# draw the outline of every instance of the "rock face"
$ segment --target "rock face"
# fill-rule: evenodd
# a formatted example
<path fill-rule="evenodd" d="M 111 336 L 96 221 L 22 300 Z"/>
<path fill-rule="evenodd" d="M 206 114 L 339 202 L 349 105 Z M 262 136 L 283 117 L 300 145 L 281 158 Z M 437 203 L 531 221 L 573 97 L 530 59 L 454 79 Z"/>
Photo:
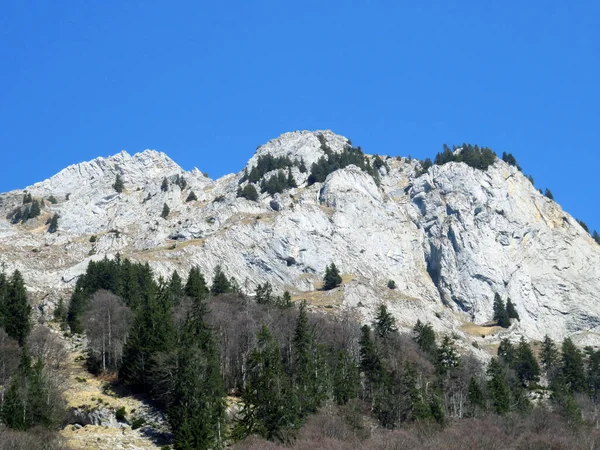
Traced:
<path fill-rule="evenodd" d="M 50 179 L 0 196 L 0 209 L 5 217 L 22 204 L 25 190 L 35 198 L 55 196 L 57 204 L 46 201 L 42 216 L 19 225 L 0 220 L 0 260 L 8 271 L 21 270 L 33 295 L 48 295 L 41 308 L 73 286 L 77 276 L 84 272 L 88 261 L 118 254 L 150 264 L 157 275 L 168 277 L 175 268 L 182 274 L 197 264 L 209 279 L 218 264 L 247 292 L 252 293 L 257 283 L 270 282 L 278 291 L 290 290 L 296 299 L 304 299 L 328 311 L 349 308 L 368 321 L 378 303 L 385 301 L 403 326 L 411 327 L 417 319 L 431 322 L 436 329 L 458 333 L 468 340 L 482 340 L 481 325 L 491 320 L 494 293 L 511 298 L 522 320 L 485 341 L 490 343 L 506 335 L 540 340 L 546 333 L 557 340 L 571 334 L 581 343 L 600 344 L 600 247 L 558 204 L 541 195 L 517 169 L 499 160 L 483 172 L 458 162 L 433 167 L 421 176 L 419 161 L 384 157 L 385 165 L 379 168 L 379 186 L 371 175 L 352 165 L 331 173 L 324 182 L 307 186 L 307 173 L 294 166 L 291 172 L 299 187 L 271 196 L 262 193 L 257 203 L 235 196 L 239 186 L 244 186 L 243 172 L 212 181 L 196 170 L 187 173 L 163 153 L 148 150 L 130 157 L 126 152 L 68 167 Z M 287 133 L 258 148 L 246 167 L 248 173 L 262 155 L 285 156 L 298 163 L 302 159 L 308 168 L 325 154 L 323 143 L 334 153 L 341 153 L 350 141 L 329 131 Z M 343 274 L 344 284 L 332 292 L 317 291 L 326 266 L 334 261 Z M 56 212 L 60 217 L 57 233 L 48 233 L 46 222 Z M 119 173 L 126 186 L 120 195 L 111 187 Z M 160 217 L 165 203 L 171 209 L 167 218 Z M 396 289 L 388 289 L 387 280 L 395 280 Z M 186 201 L 193 190 L 198 200 Z M 168 189 L 161 187 L 166 177 Z"/>

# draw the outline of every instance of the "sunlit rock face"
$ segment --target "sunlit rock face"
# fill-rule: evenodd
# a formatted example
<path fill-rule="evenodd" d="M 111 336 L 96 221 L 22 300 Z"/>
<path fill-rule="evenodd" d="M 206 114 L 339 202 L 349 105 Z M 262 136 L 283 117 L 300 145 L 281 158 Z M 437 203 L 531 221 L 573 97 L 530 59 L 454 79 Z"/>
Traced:
<path fill-rule="evenodd" d="M 130 156 L 127 152 L 70 166 L 46 181 L 0 196 L 0 259 L 6 271 L 21 270 L 32 295 L 39 299 L 42 313 L 47 313 L 58 296 L 66 296 L 90 260 L 119 255 L 150 264 L 157 276 L 167 277 L 175 270 L 184 275 L 194 264 L 200 267 L 209 281 L 217 264 L 236 281 L 242 291 L 252 293 L 258 283 L 270 282 L 279 293 L 289 289 L 295 299 L 307 298 L 314 307 L 335 313 L 348 310 L 368 322 L 378 304 L 385 301 L 403 327 L 412 327 L 417 319 L 431 322 L 438 331 L 457 333 L 467 341 L 482 339 L 475 328 L 491 320 L 494 293 L 513 300 L 521 320 L 484 341 L 489 344 L 503 337 L 541 339 L 546 333 L 557 340 L 571 334 L 580 344 L 600 344 L 600 247 L 559 205 L 540 194 L 517 169 L 498 160 L 484 172 L 458 162 L 433 167 L 421 175 L 419 161 L 384 157 L 378 180 L 353 164 L 330 173 L 324 182 L 307 185 L 311 165 L 330 152 L 338 154 L 351 145 L 348 139 L 328 131 L 286 133 L 258 148 L 243 171 L 211 181 L 198 170 L 185 171 L 165 154 L 149 150 Z M 237 190 L 248 182 L 244 178 L 264 155 L 289 158 L 295 165 L 290 171 L 298 186 L 272 196 L 262 193 L 256 203 L 237 196 Z M 25 191 L 37 198 L 53 196 L 58 202 L 45 201 L 41 216 L 21 224 L 10 223 L 11 212 L 22 205 Z M 334 261 L 344 277 L 342 286 L 326 293 L 318 290 L 326 266 Z M 57 233 L 48 233 L 46 221 L 55 213 L 60 216 Z M 125 190 L 118 194 L 113 187 L 117 173 L 124 180 Z M 171 211 L 166 218 L 160 217 L 165 203 Z M 298 164 L 302 159 L 309 171 L 300 172 Z M 390 279 L 396 283 L 396 289 L 386 287 Z M 265 179 L 278 172 L 273 171 L 263 175 Z M 188 199 L 193 191 L 198 200 Z M 376 158 L 368 156 L 371 166 Z"/>

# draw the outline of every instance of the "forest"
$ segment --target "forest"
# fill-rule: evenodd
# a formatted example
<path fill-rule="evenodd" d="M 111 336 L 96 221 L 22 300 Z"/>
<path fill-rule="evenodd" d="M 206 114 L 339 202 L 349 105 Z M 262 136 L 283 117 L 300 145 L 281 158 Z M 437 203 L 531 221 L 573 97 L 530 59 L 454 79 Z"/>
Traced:
<path fill-rule="evenodd" d="M 235 282 L 218 266 L 210 286 L 196 267 L 184 279 L 175 271 L 169 279 L 156 279 L 149 266 L 119 258 L 90 263 L 86 273 L 80 277 L 70 300 L 59 304 L 54 316 L 65 332 L 87 334 L 87 367 L 93 374 L 111 374 L 114 382 L 126 389 L 147 394 L 165 411 L 173 433 L 172 449 L 241 448 L 379 448 L 386 449 L 431 448 L 597 448 L 600 443 L 598 427 L 598 396 L 600 392 L 600 352 L 591 348 L 578 349 L 569 338 L 558 344 L 547 338 L 541 343 L 501 341 L 495 356 L 488 361 L 451 335 L 437 335 L 430 323 L 417 322 L 410 333 L 402 333 L 384 303 L 378 306 L 370 323 L 361 326 L 350 311 L 334 315 L 314 312 L 305 301 L 293 303 L 288 292 L 277 294 L 269 284 L 259 285 L 254 296 L 242 296 Z M 1 324 L 0 341 L 0 415 L 1 427 L 0 448 L 61 448 L 56 433 L 67 416 L 58 387 L 64 351 L 40 326 L 34 326 L 22 276 L 16 271 L 12 276 L 0 275 Z"/>

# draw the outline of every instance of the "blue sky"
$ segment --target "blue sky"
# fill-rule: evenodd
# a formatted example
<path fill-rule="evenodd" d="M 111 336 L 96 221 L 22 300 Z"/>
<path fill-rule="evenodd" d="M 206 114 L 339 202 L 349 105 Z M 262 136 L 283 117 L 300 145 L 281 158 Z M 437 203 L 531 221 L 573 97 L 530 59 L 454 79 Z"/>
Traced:
<path fill-rule="evenodd" d="M 0 191 L 21 188 L 50 176 L 67 165 L 126 150 L 132 153 L 151 147 L 165 152 L 187 170 L 196 166 L 214 177 L 240 170 L 257 146 L 284 132 L 302 129 L 329 129 L 349 137 L 367 152 L 420 157 L 432 156 L 446 144 L 469 142 L 513 153 L 540 188 L 549 187 L 566 210 L 600 231 L 597 134 L 600 128 L 600 1 L 408 1 L 221 1 L 28 1 L 8 0 L 0 3 L 0 149 Z"/>

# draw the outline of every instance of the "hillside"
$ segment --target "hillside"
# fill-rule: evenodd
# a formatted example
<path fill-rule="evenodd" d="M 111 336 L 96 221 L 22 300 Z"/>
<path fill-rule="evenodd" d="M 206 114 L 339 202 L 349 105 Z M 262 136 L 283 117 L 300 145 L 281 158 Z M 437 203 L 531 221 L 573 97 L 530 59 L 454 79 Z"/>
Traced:
<path fill-rule="evenodd" d="M 309 179 L 312 164 L 331 154 L 342 159 L 352 144 L 345 138 L 328 131 L 286 133 L 258 148 L 243 170 L 212 181 L 196 169 L 187 173 L 165 154 L 150 150 L 130 156 L 127 152 L 70 166 L 49 179 L 0 196 L 0 253 L 0 261 L 7 272 L 19 269 L 42 314 L 48 315 L 60 296 L 67 298 L 78 276 L 85 271 L 88 261 L 119 255 L 140 262 L 148 262 L 158 276 L 168 277 L 175 270 L 184 275 L 195 265 L 210 279 L 217 265 L 236 280 L 242 292 L 253 293 L 258 283 L 270 282 L 279 293 L 289 289 L 294 299 L 304 299 L 325 311 L 350 310 L 369 321 L 378 303 L 386 302 L 402 327 L 412 327 L 417 319 L 431 323 L 437 331 L 453 331 L 467 341 L 483 341 L 490 345 L 507 335 L 540 341 L 546 333 L 556 340 L 569 335 L 580 344 L 600 344 L 600 248 L 583 228 L 555 202 L 543 196 L 519 170 L 499 159 L 484 171 L 456 162 L 431 167 L 422 175 L 420 161 L 397 157 L 351 156 L 352 164 L 326 175 L 323 182 Z M 238 196 L 237 191 L 257 176 L 256 187 L 278 173 L 276 160 L 297 185 L 271 195 L 265 192 L 255 202 Z M 520 317 L 509 329 L 482 327 L 492 320 L 494 294 L 511 299 Z M 22 208 L 25 192 L 35 199 L 45 199 L 40 217 L 13 224 L 10 219 L 17 208 Z M 328 292 L 319 290 L 326 266 L 334 261 L 345 280 L 340 287 Z M 48 234 L 48 220 L 58 214 L 58 231 Z M 113 187 L 117 173 L 125 184 L 120 194 Z M 166 218 L 161 217 L 165 203 L 170 210 Z M 388 289 L 388 280 L 394 280 L 396 289 Z M 282 161 L 287 158 L 292 165 L 291 172 Z"/>

